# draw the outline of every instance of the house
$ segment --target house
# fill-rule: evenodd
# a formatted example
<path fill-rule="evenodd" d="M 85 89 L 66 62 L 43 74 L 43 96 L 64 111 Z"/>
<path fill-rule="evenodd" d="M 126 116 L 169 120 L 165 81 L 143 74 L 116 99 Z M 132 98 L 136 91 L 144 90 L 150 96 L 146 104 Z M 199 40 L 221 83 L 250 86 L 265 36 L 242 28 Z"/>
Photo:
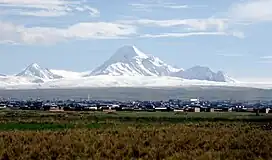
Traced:
<path fill-rule="evenodd" d="M 57 106 L 55 103 L 46 103 L 43 105 L 43 109 L 46 111 L 50 110 L 49 111 L 55 110 L 59 110 L 58 104 Z"/>
<path fill-rule="evenodd" d="M 252 107 L 248 108 L 246 108 L 246 111 L 249 112 L 254 112 L 254 108 Z"/>
<path fill-rule="evenodd" d="M 199 99 L 190 99 L 190 102 L 199 103 Z"/>
<path fill-rule="evenodd" d="M 227 108 L 225 107 L 223 108 L 218 109 L 220 108 L 217 108 L 213 110 L 216 112 L 232 112 L 233 110 L 233 108 L 231 107 Z"/>
<path fill-rule="evenodd" d="M 153 110 L 157 111 L 166 112 L 174 111 L 175 110 L 169 107 L 157 107 Z"/>
<path fill-rule="evenodd" d="M 264 113 L 268 114 L 270 112 L 270 108 L 258 108 L 254 110 L 255 112 Z"/>
<path fill-rule="evenodd" d="M 111 110 L 111 107 L 109 105 L 105 104 L 99 104 L 98 106 L 99 110 L 103 111 L 104 110 Z"/>
<path fill-rule="evenodd" d="M 6 104 L 1 103 L 0 105 L 0 109 L 6 109 L 7 108 Z"/>
<path fill-rule="evenodd" d="M 268 114 L 270 112 L 270 108 L 264 108 L 262 112 Z"/>
<path fill-rule="evenodd" d="M 98 106 L 97 108 L 96 104 L 88 104 L 87 108 L 86 106 L 84 110 L 90 111 L 94 111 L 98 110 Z"/>
<path fill-rule="evenodd" d="M 111 106 L 110 104 L 110 109 L 113 110 L 119 110 L 120 109 L 120 105 L 116 104 L 112 104 Z"/>
<path fill-rule="evenodd" d="M 198 107 L 194 107 L 194 112 L 200 112 L 200 108 Z"/>
<path fill-rule="evenodd" d="M 184 112 L 184 110 L 182 109 L 174 109 L 174 112 Z"/>
<path fill-rule="evenodd" d="M 207 108 L 207 112 L 214 112 L 215 111 L 214 108 Z"/>
<path fill-rule="evenodd" d="M 265 111 L 265 113 L 269 113 L 270 112 L 270 108 L 266 108 Z"/>
<path fill-rule="evenodd" d="M 193 107 L 189 108 L 186 108 L 186 111 L 191 112 L 200 112 L 200 107 Z"/>

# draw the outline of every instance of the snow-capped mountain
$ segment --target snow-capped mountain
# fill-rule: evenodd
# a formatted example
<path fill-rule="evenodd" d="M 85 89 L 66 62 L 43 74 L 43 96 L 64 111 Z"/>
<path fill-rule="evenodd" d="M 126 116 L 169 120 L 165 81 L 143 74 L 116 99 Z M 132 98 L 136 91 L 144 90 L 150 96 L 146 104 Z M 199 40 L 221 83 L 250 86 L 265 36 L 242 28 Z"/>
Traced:
<path fill-rule="evenodd" d="M 44 80 L 56 79 L 63 78 L 62 76 L 58 75 L 55 74 L 50 71 L 49 69 L 40 67 L 38 64 L 34 63 L 33 63 L 30 65 L 21 72 L 15 76 L 27 77 L 37 79 L 37 82 L 42 82 L 40 81 L 39 80 L 39 79 Z"/>
<path fill-rule="evenodd" d="M 0 75 L 0 88 L 9 89 L 24 88 L 22 89 L 32 88 L 55 88 L 98 87 L 148 87 L 153 86 L 157 87 L 170 86 L 174 87 L 191 86 L 236 86 L 247 85 L 236 81 L 229 77 L 221 71 L 217 72 L 213 72 L 209 67 L 196 66 L 185 70 L 168 64 L 153 55 L 146 54 L 133 46 L 126 45 L 120 48 L 106 61 L 102 65 L 90 72 L 77 72 L 62 70 L 54 70 L 40 67 L 38 64 L 34 63 L 30 65 L 17 75 Z"/>
<path fill-rule="evenodd" d="M 180 71 L 182 69 L 178 69 L 171 66 L 167 64 L 161 60 L 157 57 L 151 55 L 147 55 L 138 49 L 134 46 L 127 45 L 118 49 L 113 56 L 109 58 L 106 62 L 97 68 L 92 71 L 90 75 L 92 76 L 101 75 L 122 76 L 169 76 L 171 73 Z"/>
<path fill-rule="evenodd" d="M 187 69 L 186 70 L 177 72 L 172 74 L 171 76 L 178 77 L 191 80 L 193 79 L 198 80 L 214 81 L 219 82 L 234 82 L 234 80 L 229 77 L 222 72 L 223 71 L 214 72 L 209 68 L 208 67 L 198 66 L 194 66 L 194 67 Z"/>
<path fill-rule="evenodd" d="M 0 75 L 2 77 L 3 77 L 7 75 L 1 74 Z"/>
<path fill-rule="evenodd" d="M 196 66 L 186 70 L 180 69 L 182 68 L 177 68 L 167 64 L 158 58 L 152 55 L 148 55 L 144 53 L 138 49 L 134 46 L 126 45 L 116 51 L 114 55 L 108 59 L 105 63 L 97 68 L 90 74 L 92 76 L 101 75 L 122 76 L 120 75 L 131 76 L 171 76 L 178 77 L 186 79 L 191 79 L 211 81 L 224 82 L 229 82 L 233 80 L 220 71 L 216 73 L 209 69 L 208 67 Z"/>

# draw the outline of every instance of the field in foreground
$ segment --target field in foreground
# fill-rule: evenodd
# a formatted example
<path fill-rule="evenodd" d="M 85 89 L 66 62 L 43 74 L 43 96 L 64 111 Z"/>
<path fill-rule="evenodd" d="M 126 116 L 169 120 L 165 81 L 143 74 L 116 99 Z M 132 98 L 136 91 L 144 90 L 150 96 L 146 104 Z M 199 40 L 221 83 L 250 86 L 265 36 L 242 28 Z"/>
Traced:
<path fill-rule="evenodd" d="M 15 112 L 0 112 L 0 155 L 2 158 L 17 159 L 132 159 L 130 158 L 143 159 L 272 159 L 272 134 L 269 120 L 271 116 L 259 116 L 263 118 L 257 118 L 250 114 L 241 114 L 235 113 L 222 115 L 217 113 L 204 115 L 204 113 L 179 114 L 169 113 L 113 113 L 109 114 L 105 113 L 77 113 L 73 112 L 61 113 L 37 112 Z M 243 122 L 234 121 L 235 119 L 248 119 Z M 218 120 L 219 116 L 224 118 Z M 171 118 L 175 119 L 173 122 Z"/>

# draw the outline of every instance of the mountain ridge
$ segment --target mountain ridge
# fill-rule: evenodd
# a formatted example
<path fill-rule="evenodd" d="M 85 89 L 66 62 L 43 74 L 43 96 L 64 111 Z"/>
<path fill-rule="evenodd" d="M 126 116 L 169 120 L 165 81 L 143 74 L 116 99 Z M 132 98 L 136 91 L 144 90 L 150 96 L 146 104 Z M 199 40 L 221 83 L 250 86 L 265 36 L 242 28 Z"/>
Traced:
<path fill-rule="evenodd" d="M 159 58 L 150 54 L 146 54 L 142 51 L 133 45 L 124 45 L 124 46 L 116 50 L 116 52 L 110 57 L 104 63 L 88 73 L 89 72 L 77 72 L 44 68 L 40 67 L 37 63 L 32 63 L 21 72 L 15 76 L 18 77 L 30 78 L 30 82 L 35 83 L 43 83 L 47 81 L 52 81 L 62 79 L 78 79 L 104 75 L 107 76 L 142 76 L 167 77 L 180 78 L 180 82 L 183 79 L 194 80 L 198 80 L 220 82 L 235 82 L 235 80 L 229 77 L 224 73 L 222 71 L 214 72 L 209 68 L 207 67 L 197 65 L 185 70 L 182 68 L 174 67 L 166 63 Z"/>
<path fill-rule="evenodd" d="M 221 71 L 214 72 L 208 67 L 197 65 L 182 71 L 180 71 L 172 74 L 171 76 L 178 77 L 191 80 L 195 79 L 198 80 L 206 80 L 210 81 L 225 82 L 234 82 L 235 80 L 229 77 L 224 73 Z"/>
<path fill-rule="evenodd" d="M 137 48 L 133 45 L 125 45 L 117 50 L 112 56 L 101 65 L 93 70 L 89 75 L 90 76 L 104 75 L 119 76 L 140 76 L 138 75 L 145 76 L 172 76 L 187 79 L 206 80 L 210 81 L 225 82 L 234 82 L 233 78 L 230 78 L 225 74 L 221 71 L 213 72 L 210 68 L 197 65 L 188 69 L 184 70 L 183 68 L 176 68 L 171 65 L 167 64 L 157 57 L 150 54 L 146 54 Z"/>

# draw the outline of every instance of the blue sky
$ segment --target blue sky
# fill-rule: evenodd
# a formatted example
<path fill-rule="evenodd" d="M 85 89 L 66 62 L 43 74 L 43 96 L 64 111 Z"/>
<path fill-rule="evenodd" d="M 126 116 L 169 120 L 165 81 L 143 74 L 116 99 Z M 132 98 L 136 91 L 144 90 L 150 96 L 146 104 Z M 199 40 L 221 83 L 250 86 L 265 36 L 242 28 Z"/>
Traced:
<path fill-rule="evenodd" d="M 272 34 L 271 30 L 272 24 L 272 0 L 226 0 L 222 1 L 214 0 L 197 1 L 185 0 L 109 0 L 33 0 L 0 0 L 0 54 L 1 58 L 0 73 L 5 74 L 13 74 L 19 72 L 28 65 L 34 62 L 51 69 L 62 69 L 76 71 L 84 71 L 91 70 L 101 64 L 115 52 L 119 47 L 129 44 L 134 45 L 144 52 L 158 57 L 168 63 L 185 69 L 197 65 L 207 66 L 216 71 L 222 70 L 232 77 L 240 79 L 253 78 L 272 78 L 272 73 L 269 72 L 272 67 L 272 55 L 271 48 Z"/>

